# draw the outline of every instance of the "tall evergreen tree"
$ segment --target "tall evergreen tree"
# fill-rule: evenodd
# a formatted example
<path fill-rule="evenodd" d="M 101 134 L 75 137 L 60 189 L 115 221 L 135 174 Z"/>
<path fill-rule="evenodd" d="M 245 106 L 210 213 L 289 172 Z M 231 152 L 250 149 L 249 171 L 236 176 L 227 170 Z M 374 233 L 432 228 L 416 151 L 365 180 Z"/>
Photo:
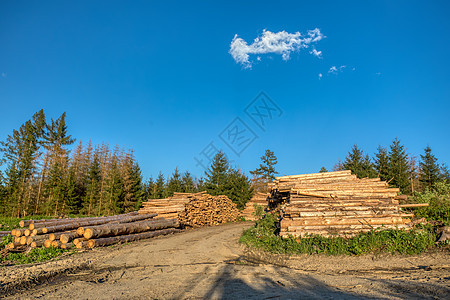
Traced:
<path fill-rule="evenodd" d="M 148 199 L 154 199 L 157 197 L 155 196 L 156 190 L 156 185 L 154 181 L 152 175 L 148 180 L 145 186 L 146 193 L 145 197 Z"/>
<path fill-rule="evenodd" d="M 83 200 L 84 206 L 84 212 L 88 215 L 94 214 L 96 204 L 97 204 L 100 194 L 100 165 L 99 161 L 98 154 L 95 154 L 89 168 L 87 179 L 87 187 L 84 202 Z"/>
<path fill-rule="evenodd" d="M 229 171 L 225 194 L 237 205 L 238 209 L 243 209 L 248 201 L 251 199 L 253 192 L 253 188 L 250 180 L 242 171 L 232 168 Z"/>
<path fill-rule="evenodd" d="M 444 181 L 445 183 L 449 183 L 450 181 L 450 172 L 448 167 L 447 164 L 443 163 L 440 168 L 440 180 Z"/>
<path fill-rule="evenodd" d="M 409 164 L 409 159 L 405 149 L 404 145 L 401 144 L 399 139 L 395 138 L 390 147 L 389 153 L 388 155 L 389 159 L 388 170 L 388 177 L 390 177 L 390 184 L 394 186 L 400 188 L 401 193 L 411 193 L 411 184 L 410 179 L 411 173 L 411 168 Z"/>
<path fill-rule="evenodd" d="M 251 174 L 259 178 L 265 179 L 266 181 L 270 181 L 275 179 L 275 175 L 279 173 L 275 170 L 275 166 L 277 163 L 277 158 L 274 153 L 274 152 L 268 149 L 266 151 L 265 149 L 265 154 L 260 158 L 262 162 L 259 166 L 258 168 L 253 171 L 250 171 Z"/>
<path fill-rule="evenodd" d="M 181 186 L 182 192 L 192 193 L 197 191 L 195 184 L 194 179 L 188 170 L 187 172 L 183 173 L 181 180 Z"/>
<path fill-rule="evenodd" d="M 352 149 L 348 154 L 343 164 L 343 168 L 351 171 L 359 178 L 363 178 L 367 177 L 372 178 L 376 177 L 376 173 L 368 155 L 364 154 L 363 150 L 359 149 L 356 143 L 352 148 Z"/>
<path fill-rule="evenodd" d="M 389 158 L 387 149 L 383 147 L 380 144 L 377 149 L 377 153 L 375 153 L 374 166 L 379 178 L 384 181 L 388 181 L 392 178 L 389 178 Z"/>
<path fill-rule="evenodd" d="M 226 193 L 226 187 L 228 180 L 228 173 L 230 168 L 228 160 L 224 153 L 221 151 L 219 151 L 212 160 L 211 165 L 205 173 L 206 177 L 205 178 L 205 186 L 208 193 L 212 195 L 218 195 Z"/>
<path fill-rule="evenodd" d="M 182 179 L 178 169 L 178 167 L 177 166 L 173 173 L 168 182 L 167 189 L 167 195 L 169 196 L 173 196 L 174 192 L 182 192 Z"/>
<path fill-rule="evenodd" d="M 165 178 L 161 171 L 160 171 L 155 184 L 155 199 L 161 199 L 166 197 L 166 185 Z"/>
<path fill-rule="evenodd" d="M 433 188 L 434 184 L 439 181 L 440 173 L 439 165 L 437 159 L 428 145 L 424 151 L 425 151 L 424 155 L 419 155 L 421 156 L 420 167 L 420 181 L 423 187 Z"/>

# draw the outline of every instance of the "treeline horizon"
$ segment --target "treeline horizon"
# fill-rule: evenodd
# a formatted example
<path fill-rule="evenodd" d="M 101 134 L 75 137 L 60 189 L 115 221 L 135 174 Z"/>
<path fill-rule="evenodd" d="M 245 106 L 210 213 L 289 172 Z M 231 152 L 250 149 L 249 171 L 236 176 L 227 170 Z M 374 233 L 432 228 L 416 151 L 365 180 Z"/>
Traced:
<path fill-rule="evenodd" d="M 144 181 L 140 167 L 131 149 L 125 150 L 116 145 L 112 150 L 108 144 L 94 145 L 90 141 L 86 144 L 76 141 L 68 132 L 64 112 L 58 119 L 47 122 L 44 111 L 40 110 L 21 126 L 0 143 L 1 163 L 4 167 L 4 171 L 0 170 L 0 215 L 15 217 L 38 215 L 56 216 L 67 215 L 109 215 L 132 211 L 138 209 L 144 200 L 170 197 L 176 192 L 197 192 L 205 190 L 212 195 L 226 195 L 242 209 L 255 191 L 265 191 L 265 183 L 274 179 L 279 172 L 275 169 L 277 158 L 272 151 L 266 150 L 257 169 L 250 171 L 251 179 L 236 166 L 232 166 L 223 152 L 217 153 L 204 175 L 197 178 L 188 171 L 180 172 L 178 166 L 167 178 L 161 171 L 156 178 L 151 177 Z M 402 193 L 410 195 L 417 191 L 422 191 L 426 188 L 432 188 L 436 182 L 442 181 L 449 182 L 449 173 L 446 165 L 438 162 L 428 145 L 418 161 L 414 156 L 406 153 L 405 146 L 396 138 L 388 148 L 380 146 L 372 158 L 355 144 L 343 162 L 338 161 L 332 170 L 337 171 L 349 169 L 360 178 L 368 177 L 372 178 L 379 177 L 395 187 L 399 187 Z M 323 166 L 319 172 L 327 172 Z M 76 145 L 70 150 L 70 145 Z"/>

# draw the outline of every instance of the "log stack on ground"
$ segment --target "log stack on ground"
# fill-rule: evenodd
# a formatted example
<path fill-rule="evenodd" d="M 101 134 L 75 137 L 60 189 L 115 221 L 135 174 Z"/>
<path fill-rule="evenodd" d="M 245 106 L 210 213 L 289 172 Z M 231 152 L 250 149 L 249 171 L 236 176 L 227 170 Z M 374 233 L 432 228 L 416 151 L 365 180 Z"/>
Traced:
<path fill-rule="evenodd" d="M 241 213 L 242 217 L 246 220 L 255 221 L 257 218 L 255 214 L 256 210 L 255 209 L 255 205 L 263 206 L 262 207 L 263 209 L 267 209 L 268 199 L 270 195 L 271 194 L 267 193 L 256 192 L 251 199 L 247 202 L 245 207 L 243 211 Z"/>
<path fill-rule="evenodd" d="M 337 236 L 349 237 L 378 228 L 384 229 L 399 228 L 409 229 L 408 224 L 413 214 L 403 213 L 402 208 L 408 205 L 399 205 L 398 188 L 389 188 L 388 183 L 377 178 L 371 179 L 359 179 L 348 170 L 342 171 L 277 177 L 269 186 L 271 190 L 271 196 L 269 202 L 272 208 L 278 205 L 281 209 L 280 236 L 289 236 L 302 237 L 312 234 L 327 236 Z"/>
<path fill-rule="evenodd" d="M 158 217 L 162 216 L 165 218 L 177 218 L 183 226 L 192 226 L 217 225 L 228 222 L 234 222 L 239 215 L 239 212 L 235 204 L 225 195 L 211 196 L 204 191 L 197 193 L 176 193 L 171 197 L 163 199 L 153 199 L 143 203 L 143 208 L 139 209 L 139 213 L 158 213 Z"/>
<path fill-rule="evenodd" d="M 223 223 L 234 222 L 240 214 L 235 203 L 232 202 L 227 196 L 223 195 L 214 196 L 204 193 L 206 194 L 195 195 L 189 196 L 189 201 L 185 205 L 185 210 L 179 213 L 179 221 L 185 226 L 209 226 L 218 225 Z"/>
<path fill-rule="evenodd" d="M 179 223 L 178 219 L 172 219 L 168 220 L 163 218 L 155 219 L 157 213 L 149 214 L 138 214 L 138 212 L 130 213 L 106 217 L 68 218 L 63 219 L 41 220 L 25 220 L 19 224 L 29 227 L 13 229 L 10 233 L 14 236 L 14 242 L 8 244 L 6 248 L 10 250 L 19 251 L 39 247 L 59 247 L 64 249 L 77 248 L 100 246 L 123 241 L 132 241 L 155 236 L 167 234 L 179 231 Z M 100 240 L 103 238 L 110 238 L 107 242 Z"/>
<path fill-rule="evenodd" d="M 206 194 L 206 190 L 198 193 L 181 193 L 175 192 L 173 196 L 168 198 L 160 199 L 151 199 L 146 202 L 143 202 L 143 207 L 139 210 L 139 214 L 157 213 L 158 217 L 167 218 L 178 218 L 179 213 L 185 211 L 185 204 L 190 201 L 190 198 Z"/>

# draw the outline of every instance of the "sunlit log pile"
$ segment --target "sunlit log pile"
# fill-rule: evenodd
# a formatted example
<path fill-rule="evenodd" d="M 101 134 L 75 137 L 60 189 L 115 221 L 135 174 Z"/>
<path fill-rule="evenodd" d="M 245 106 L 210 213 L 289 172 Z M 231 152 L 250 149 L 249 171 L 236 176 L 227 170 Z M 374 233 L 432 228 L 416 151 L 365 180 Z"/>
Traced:
<path fill-rule="evenodd" d="M 174 196 L 163 199 L 153 199 L 143 203 L 143 208 L 138 212 L 147 214 L 152 213 L 158 213 L 158 216 L 177 218 L 183 226 L 203 226 L 218 225 L 224 223 L 235 221 L 240 214 L 235 204 L 226 196 L 222 195 L 214 196 L 210 195 L 205 192 L 197 193 L 174 193 Z"/>
<path fill-rule="evenodd" d="M 158 214 L 138 214 L 138 211 L 125 214 L 104 217 L 66 218 L 57 219 L 25 220 L 20 221 L 21 228 L 13 229 L 10 234 L 14 237 L 14 241 L 4 247 L 11 251 L 20 252 L 25 251 L 31 248 L 42 247 L 59 247 L 64 249 L 75 248 L 90 248 L 98 246 L 105 246 L 122 242 L 129 242 L 172 233 L 179 231 L 179 223 L 178 219 L 173 219 L 155 218 Z"/>
<path fill-rule="evenodd" d="M 287 176 L 278 177 L 269 185 L 271 192 L 270 202 L 272 207 L 278 205 L 281 209 L 280 235 L 300 237 L 315 234 L 326 236 L 340 236 L 349 237 L 378 228 L 386 229 L 395 228 L 409 228 L 410 218 L 414 214 L 402 212 L 402 208 L 413 205 L 400 205 L 399 200 L 404 196 L 397 196 L 399 188 L 389 188 L 388 183 L 377 178 L 369 179 L 370 178 L 359 179 L 348 170 L 343 171 Z"/>
<path fill-rule="evenodd" d="M 266 209 L 268 202 L 268 198 L 271 194 L 267 193 L 256 192 L 251 199 L 247 202 L 245 207 L 244 210 L 242 210 L 241 214 L 244 219 L 247 220 L 253 221 L 257 219 L 256 215 L 255 214 L 256 210 L 255 209 L 255 205 L 259 205 L 260 206 L 264 209 Z"/>

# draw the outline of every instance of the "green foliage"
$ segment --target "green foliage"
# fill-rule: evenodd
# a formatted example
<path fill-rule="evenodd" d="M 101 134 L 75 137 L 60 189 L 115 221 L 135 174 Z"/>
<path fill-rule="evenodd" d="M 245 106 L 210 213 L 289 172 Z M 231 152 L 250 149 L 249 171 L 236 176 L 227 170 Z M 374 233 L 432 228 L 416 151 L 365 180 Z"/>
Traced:
<path fill-rule="evenodd" d="M 291 255 L 296 254 L 310 254 L 321 253 L 329 255 L 360 255 L 366 253 L 389 253 L 408 254 L 408 255 L 421 253 L 434 246 L 436 236 L 432 227 L 428 227 L 409 231 L 401 230 L 376 230 L 366 233 L 362 233 L 355 237 L 347 239 L 339 237 L 328 238 L 316 235 L 312 235 L 308 237 L 297 239 L 293 237 L 287 238 L 281 238 L 278 234 L 277 224 L 278 218 L 277 214 L 266 213 L 262 218 L 257 221 L 255 226 L 249 229 L 245 230 L 239 241 L 245 245 L 274 253 Z"/>
<path fill-rule="evenodd" d="M 182 192 L 182 179 L 178 169 L 178 167 L 177 166 L 174 172 L 169 180 L 167 187 L 167 195 L 169 196 L 173 196 L 174 192 Z"/>
<path fill-rule="evenodd" d="M 387 171 L 389 180 L 392 178 L 390 182 L 391 185 L 400 188 L 401 193 L 410 193 L 411 191 L 410 180 L 409 182 L 411 168 L 408 160 L 408 156 L 406 153 L 404 145 L 400 144 L 400 142 L 396 137 L 390 146 L 390 150 L 388 154 L 389 163 L 387 167 Z"/>
<path fill-rule="evenodd" d="M 17 264 L 23 264 L 36 263 L 50 260 L 68 251 L 63 249 L 52 247 L 47 248 L 43 247 L 44 248 L 36 248 L 27 253 L 10 253 L 2 260 L 12 261 Z"/>
<path fill-rule="evenodd" d="M 12 235 L 8 234 L 9 235 L 3 236 L 0 240 L 0 250 L 5 248 L 6 245 L 13 242 L 14 241 L 14 237 Z"/>
<path fill-rule="evenodd" d="M 391 179 L 389 176 L 389 159 L 387 149 L 381 146 L 380 145 L 377 149 L 378 152 L 375 155 L 374 163 L 374 167 L 378 174 L 378 176 L 381 180 L 385 181 L 389 181 Z"/>
<path fill-rule="evenodd" d="M 348 154 L 343 164 L 343 168 L 347 170 L 351 170 L 358 178 L 364 178 L 366 177 L 373 178 L 377 176 L 376 172 L 372 163 L 368 155 L 369 154 L 364 154 L 363 150 L 354 145 L 351 150 Z"/>
<path fill-rule="evenodd" d="M 244 209 L 245 205 L 250 199 L 253 193 L 253 190 L 250 179 L 242 172 L 238 170 L 234 169 L 230 169 L 228 175 L 226 189 L 225 194 L 236 204 L 238 209 Z"/>
<path fill-rule="evenodd" d="M 431 153 L 431 149 L 428 145 L 424 151 L 425 151 L 424 155 L 420 155 L 421 159 L 420 164 L 420 182 L 426 187 L 431 188 L 438 182 L 440 177 L 441 177 L 440 170 L 436 157 Z"/>
<path fill-rule="evenodd" d="M 239 209 L 243 209 L 252 196 L 253 190 L 250 179 L 241 171 L 230 167 L 228 160 L 223 152 L 219 152 L 214 158 L 209 169 L 206 172 L 205 186 L 208 193 L 212 195 L 226 195 L 235 203 Z"/>
<path fill-rule="evenodd" d="M 439 182 L 435 184 L 433 190 L 427 187 L 424 192 L 417 192 L 414 197 L 415 202 L 420 203 L 427 203 L 430 205 L 427 207 L 422 207 L 414 209 L 415 216 L 419 218 L 424 218 L 430 221 L 436 221 L 441 222 L 448 227 L 450 224 L 450 183 Z"/>
<path fill-rule="evenodd" d="M 323 165 L 319 171 L 319 173 L 324 173 L 328 172 L 328 171 Z"/>
<path fill-rule="evenodd" d="M 262 157 L 261 155 L 261 160 L 262 162 L 256 170 L 252 171 L 250 171 L 251 174 L 268 181 L 275 179 L 275 175 L 279 173 L 275 170 L 275 166 L 277 163 L 277 158 L 274 153 L 274 152 L 268 149 L 266 151 L 265 149 L 265 153 Z"/>
<path fill-rule="evenodd" d="M 228 174 L 230 167 L 228 160 L 224 152 L 219 151 L 215 156 L 211 164 L 211 165 L 205 173 L 206 176 L 205 181 L 205 185 L 209 194 L 213 195 L 219 195 L 225 193 L 228 179 Z"/>

